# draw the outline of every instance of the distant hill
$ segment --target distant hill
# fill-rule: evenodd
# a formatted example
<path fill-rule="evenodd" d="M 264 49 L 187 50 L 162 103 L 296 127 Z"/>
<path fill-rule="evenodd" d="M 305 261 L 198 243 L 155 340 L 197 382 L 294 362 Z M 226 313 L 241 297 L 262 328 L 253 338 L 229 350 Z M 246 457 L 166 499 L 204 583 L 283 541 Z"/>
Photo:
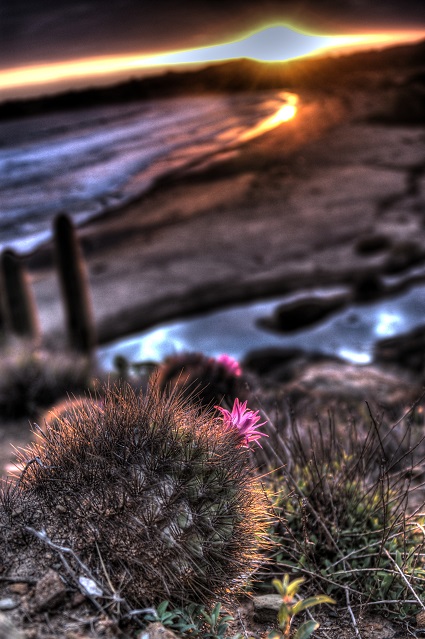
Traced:
<path fill-rule="evenodd" d="M 417 44 L 397 46 L 376 51 L 359 52 L 337 57 L 313 58 L 301 58 L 286 62 L 266 63 L 245 59 L 214 64 L 202 69 L 179 72 L 170 71 L 158 76 L 134 79 L 110 86 L 66 91 L 59 94 L 27 99 L 8 100 L 0 105 L 0 119 L 12 119 L 44 113 L 97 106 L 105 104 L 126 103 L 134 101 L 210 93 L 229 93 L 282 88 L 296 90 L 306 89 L 319 90 L 365 87 L 369 84 L 374 87 L 384 87 L 400 81 L 400 76 L 407 79 L 410 73 L 417 78 L 420 69 L 425 69 L 425 40 Z"/>

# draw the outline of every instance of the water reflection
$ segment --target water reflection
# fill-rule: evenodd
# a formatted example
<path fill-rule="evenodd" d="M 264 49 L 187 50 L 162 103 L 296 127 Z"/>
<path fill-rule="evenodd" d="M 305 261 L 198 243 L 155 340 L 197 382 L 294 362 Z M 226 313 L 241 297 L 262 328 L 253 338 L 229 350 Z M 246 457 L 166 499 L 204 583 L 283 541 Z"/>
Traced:
<path fill-rule="evenodd" d="M 257 125 L 240 136 L 240 141 L 245 142 L 261 135 L 275 128 L 281 124 L 290 120 L 296 115 L 298 102 L 298 95 L 284 92 L 278 95 L 284 101 L 283 105 L 279 107 L 275 113 L 257 124 Z"/>
<path fill-rule="evenodd" d="M 0 123 L 0 189 L 1 193 L 0 246 L 22 251 L 33 249 L 51 236 L 51 221 L 58 212 L 65 210 L 78 223 L 125 204 L 149 190 L 156 182 L 174 174 L 201 170 L 230 157 L 238 157 L 243 142 L 257 137 L 292 117 L 297 109 L 297 96 L 279 91 L 267 91 L 232 95 L 184 97 L 142 102 L 135 104 L 102 106 L 51 115 L 41 115 L 11 122 Z"/>
<path fill-rule="evenodd" d="M 288 348 L 297 347 L 306 351 L 336 356 L 359 365 L 371 363 L 374 344 L 380 339 L 409 331 L 424 324 L 425 308 L 425 285 L 420 285 L 398 296 L 372 304 L 355 304 L 344 310 L 334 314 L 330 319 L 316 326 L 287 334 L 266 331 L 256 324 L 259 319 L 271 315 L 277 306 L 306 294 L 274 298 L 268 301 L 245 304 L 228 309 L 197 316 L 186 320 L 165 323 L 155 328 L 112 343 L 98 350 L 99 364 L 106 369 L 112 369 L 114 356 L 121 354 L 133 362 L 151 360 L 160 361 L 169 355 L 184 351 L 200 351 L 215 358 L 224 352 L 241 361 L 249 351 L 270 347 Z M 316 295 L 329 295 L 330 291 L 314 290 L 309 293 Z M 331 292 L 341 292 L 340 288 Z"/>
<path fill-rule="evenodd" d="M 402 332 L 403 318 L 399 314 L 395 313 L 382 312 L 378 318 L 378 323 L 375 330 L 375 334 L 380 337 L 389 337 L 401 332 Z"/>

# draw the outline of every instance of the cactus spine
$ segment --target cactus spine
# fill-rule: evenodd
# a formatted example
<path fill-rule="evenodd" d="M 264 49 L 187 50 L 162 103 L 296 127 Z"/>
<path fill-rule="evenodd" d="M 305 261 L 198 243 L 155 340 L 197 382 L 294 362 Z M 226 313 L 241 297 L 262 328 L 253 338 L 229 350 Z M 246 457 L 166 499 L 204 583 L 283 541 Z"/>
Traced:
<path fill-rule="evenodd" d="M 67 329 L 70 347 L 79 352 L 90 355 L 95 343 L 95 332 L 90 299 L 87 271 L 81 249 L 74 226 L 70 218 L 65 214 L 59 214 L 54 221 L 54 236 L 56 260 L 65 310 Z"/>
<path fill-rule="evenodd" d="M 30 285 L 27 273 L 20 258 L 12 249 L 8 249 L 2 252 L 1 259 L 2 285 L 4 297 L 4 317 L 5 327 L 18 336 L 24 338 L 37 339 L 40 333 L 34 297 Z"/>
<path fill-rule="evenodd" d="M 226 360 L 216 359 L 197 352 L 182 352 L 184 353 L 167 357 L 159 368 L 159 385 L 162 390 L 175 389 L 183 395 L 199 403 L 205 408 L 211 408 L 217 404 L 232 406 L 235 398 L 246 398 L 248 394 L 246 380 L 242 375 L 240 369 L 230 368 Z"/>
<path fill-rule="evenodd" d="M 8 511 L 19 512 L 21 531 L 29 524 L 68 545 L 101 581 L 104 577 L 105 563 L 109 577 L 131 605 L 152 605 L 166 598 L 181 604 L 190 601 L 205 601 L 236 588 L 258 564 L 258 548 L 265 535 L 266 524 L 263 491 L 253 469 L 249 450 L 241 446 L 238 434 L 225 428 L 221 419 L 175 396 L 162 396 L 155 380 L 144 395 L 136 395 L 129 385 L 106 389 L 101 401 L 87 400 L 55 414 L 51 430 L 47 427 L 42 441 L 23 453 L 26 459 L 37 458 L 39 463 L 28 466 L 15 489 L 3 502 Z M 13 523 L 15 536 L 18 522 L 15 516 Z"/>

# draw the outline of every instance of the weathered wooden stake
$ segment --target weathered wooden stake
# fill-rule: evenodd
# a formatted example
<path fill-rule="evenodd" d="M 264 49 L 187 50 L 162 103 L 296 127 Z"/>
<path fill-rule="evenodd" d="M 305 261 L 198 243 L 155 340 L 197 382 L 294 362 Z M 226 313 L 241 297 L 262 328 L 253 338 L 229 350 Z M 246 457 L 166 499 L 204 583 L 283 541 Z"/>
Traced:
<path fill-rule="evenodd" d="M 2 252 L 1 258 L 2 302 L 2 308 L 4 315 L 4 319 L 5 329 L 23 338 L 38 339 L 40 336 L 40 332 L 34 296 L 29 281 L 28 274 L 19 255 L 18 255 L 11 249 L 7 249 Z"/>
<path fill-rule="evenodd" d="M 85 354 L 90 355 L 96 343 L 94 322 L 90 298 L 88 277 L 85 262 L 74 226 L 68 215 L 60 214 L 54 219 L 54 232 L 55 254 L 65 311 L 69 344 L 72 349 Z"/>
<path fill-rule="evenodd" d="M 4 292 L 4 288 L 2 280 L 2 277 L 0 277 L 0 344 L 4 340 L 5 336 L 6 328 L 5 309 Z"/>

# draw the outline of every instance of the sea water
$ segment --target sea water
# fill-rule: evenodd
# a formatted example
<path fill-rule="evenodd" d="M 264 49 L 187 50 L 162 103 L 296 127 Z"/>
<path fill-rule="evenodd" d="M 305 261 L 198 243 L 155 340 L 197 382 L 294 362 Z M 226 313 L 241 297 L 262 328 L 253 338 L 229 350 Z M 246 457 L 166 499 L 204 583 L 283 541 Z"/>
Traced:
<path fill-rule="evenodd" d="M 289 93 L 273 92 L 179 98 L 88 108 L 73 111 L 42 115 L 11 121 L 0 122 L 0 250 L 8 246 L 22 252 L 31 250 L 50 237 L 53 217 L 60 212 L 69 213 L 77 224 L 136 198 L 151 187 L 159 178 L 198 163 L 207 164 L 220 154 L 256 134 L 262 121 L 273 116 L 288 102 Z"/>
<path fill-rule="evenodd" d="M 276 115 L 291 102 L 292 94 L 273 92 L 179 98 L 95 107 L 0 122 L 0 250 L 8 246 L 22 252 L 31 250 L 51 236 L 52 220 L 57 213 L 66 211 L 77 224 L 130 201 L 145 192 L 158 180 L 175 172 L 206 164 L 228 152 L 234 152 L 240 142 L 261 134 L 263 121 L 281 122 Z M 106 368 L 111 368 L 114 356 L 119 353 L 134 361 L 163 359 L 166 355 L 184 350 L 198 350 L 214 356 L 224 351 L 239 359 L 251 350 L 268 346 L 287 347 L 298 346 L 307 350 L 338 356 L 360 364 L 371 362 L 374 341 L 379 338 L 403 333 L 423 323 L 425 315 L 425 287 L 421 286 L 394 298 L 367 305 L 351 307 L 317 326 L 289 335 L 274 334 L 258 327 L 257 319 L 270 314 L 283 299 L 258 302 L 181 321 L 163 324 L 149 331 L 117 341 L 99 350 L 99 359 Z"/>
<path fill-rule="evenodd" d="M 107 370 L 114 369 L 114 360 L 117 355 L 122 355 L 130 362 L 162 361 L 167 356 L 183 352 L 197 351 L 213 357 L 226 353 L 240 361 L 250 352 L 265 348 L 299 348 L 308 352 L 337 357 L 355 364 L 364 365 L 372 362 L 374 346 L 378 340 L 405 333 L 423 324 L 425 313 L 425 285 L 421 284 L 392 297 L 366 304 L 352 304 L 316 325 L 288 333 L 273 331 L 260 327 L 259 319 L 270 318 L 277 307 L 282 304 L 287 304 L 307 294 L 311 296 L 326 296 L 342 291 L 336 290 L 317 289 L 288 296 L 243 304 L 181 320 L 163 323 L 151 329 L 113 342 L 98 349 L 98 360 L 101 367 Z"/>

